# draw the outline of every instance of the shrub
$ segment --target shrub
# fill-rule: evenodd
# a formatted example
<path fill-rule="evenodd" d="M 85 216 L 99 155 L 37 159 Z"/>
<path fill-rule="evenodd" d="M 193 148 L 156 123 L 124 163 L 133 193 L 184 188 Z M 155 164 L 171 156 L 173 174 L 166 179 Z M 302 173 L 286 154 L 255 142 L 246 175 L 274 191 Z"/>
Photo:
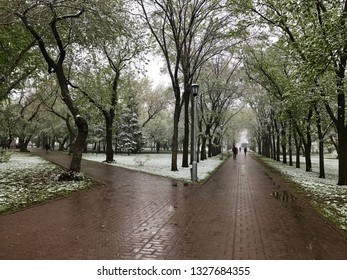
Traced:
<path fill-rule="evenodd" d="M 149 155 L 144 156 L 146 157 L 140 156 L 138 156 L 134 158 L 134 162 L 139 166 L 144 166 L 146 162 L 150 160 L 151 159 Z"/>

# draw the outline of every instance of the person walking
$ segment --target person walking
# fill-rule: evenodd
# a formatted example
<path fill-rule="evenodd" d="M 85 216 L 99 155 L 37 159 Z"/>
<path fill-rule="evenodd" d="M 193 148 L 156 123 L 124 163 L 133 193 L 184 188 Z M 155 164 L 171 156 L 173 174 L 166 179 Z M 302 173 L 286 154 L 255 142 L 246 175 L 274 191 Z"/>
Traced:
<path fill-rule="evenodd" d="M 232 148 L 233 154 L 233 158 L 236 159 L 236 156 L 238 152 L 238 150 L 236 146 L 233 146 L 233 150 Z"/>
<path fill-rule="evenodd" d="M 50 148 L 50 146 L 47 142 L 45 145 L 45 150 L 47 155 Z"/>
<path fill-rule="evenodd" d="M 247 147 L 245 147 L 244 150 L 244 154 L 246 157 L 247 151 Z"/>

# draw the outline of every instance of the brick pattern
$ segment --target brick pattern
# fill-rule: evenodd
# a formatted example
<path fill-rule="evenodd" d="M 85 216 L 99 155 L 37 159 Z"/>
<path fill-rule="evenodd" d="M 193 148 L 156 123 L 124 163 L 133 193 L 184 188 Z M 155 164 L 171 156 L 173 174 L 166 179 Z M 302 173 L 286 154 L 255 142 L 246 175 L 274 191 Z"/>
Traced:
<path fill-rule="evenodd" d="M 173 180 L 103 164 L 83 161 L 83 170 L 87 175 L 99 181 L 100 185 L 92 189 L 75 193 L 69 197 L 34 207 L 12 214 L 0 216 L 0 259 L 347 259 L 347 239 L 328 224 L 299 198 L 294 196 L 283 180 L 270 172 L 250 156 L 239 155 L 236 160 L 230 158 L 203 186 L 195 185 L 185 186 L 180 182 Z M 68 166 L 69 158 L 59 153 L 53 152 L 47 155 L 40 151 L 35 151 L 43 156 L 64 166 Z"/>

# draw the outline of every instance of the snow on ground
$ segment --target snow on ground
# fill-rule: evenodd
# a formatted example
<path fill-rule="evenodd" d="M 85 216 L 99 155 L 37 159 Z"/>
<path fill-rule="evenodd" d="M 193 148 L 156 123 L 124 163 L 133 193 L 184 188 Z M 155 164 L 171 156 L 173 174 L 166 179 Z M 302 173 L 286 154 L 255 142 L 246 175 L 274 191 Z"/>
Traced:
<path fill-rule="evenodd" d="M 8 162 L 0 163 L 0 213 L 19 209 L 25 207 L 57 197 L 66 195 L 76 190 L 85 188 L 91 185 L 91 181 L 87 180 L 74 182 L 59 182 L 58 177 L 62 172 L 61 168 L 40 158 L 29 153 L 25 153 L 13 152 Z"/>
<path fill-rule="evenodd" d="M 297 183 L 300 184 L 307 198 L 315 208 L 316 208 L 324 215 L 330 219 L 334 220 L 340 228 L 347 229 L 347 186 L 337 186 L 337 171 L 338 161 L 334 158 L 328 156 L 325 160 L 326 179 L 319 179 L 318 156 L 312 155 L 313 172 L 306 172 L 304 160 L 302 157 L 301 168 L 299 169 L 265 158 L 261 157 L 266 163 L 278 170 L 285 176 Z M 114 156 L 115 162 L 111 164 L 131 169 L 138 170 L 167 177 L 185 180 L 190 180 L 190 168 L 184 168 L 180 167 L 178 172 L 171 172 L 171 154 L 147 154 L 131 155 L 119 154 Z M 218 156 L 198 163 L 198 176 L 199 180 L 205 180 L 222 162 Z M 82 158 L 86 159 L 101 162 L 105 160 L 105 154 L 84 154 Z M 178 164 L 180 164 L 182 159 L 182 155 L 178 154 Z"/>
<path fill-rule="evenodd" d="M 175 172 L 171 171 L 171 154 L 156 154 L 138 154 L 137 155 L 131 154 L 130 155 L 124 154 L 118 154 L 114 156 L 115 162 L 110 164 L 118 166 L 149 173 L 171 178 L 188 181 L 191 179 L 191 175 L 190 171 L 191 167 L 185 168 L 180 167 L 182 160 L 182 154 L 178 154 L 178 161 L 177 161 L 179 170 Z M 198 180 L 202 181 L 208 178 L 215 169 L 223 162 L 218 155 L 207 160 L 200 161 L 197 168 L 198 174 Z M 83 158 L 89 160 L 100 162 L 105 161 L 105 154 L 83 154 Z"/>
<path fill-rule="evenodd" d="M 61 168 L 37 156 L 27 153 L 12 152 L 9 162 L 0 163 L 0 213 L 16 210 L 57 197 L 65 196 L 76 190 L 85 189 L 93 184 L 90 180 L 71 182 L 59 182 L 58 177 L 62 172 Z M 179 168 L 180 170 L 176 172 L 170 172 L 171 160 L 171 154 L 141 154 L 139 155 L 115 155 L 116 165 L 168 177 L 185 180 L 190 180 L 190 168 Z M 216 157 L 198 163 L 198 174 L 199 180 L 205 180 L 223 161 Z M 101 162 L 105 160 L 105 155 L 85 154 L 84 158 Z M 182 158 L 181 154 L 178 156 L 178 163 Z"/>
<path fill-rule="evenodd" d="M 56 177 L 61 173 L 61 169 L 55 165 L 29 153 L 22 153 L 14 152 L 8 163 L 0 163 L 0 213 L 21 208 L 59 196 L 66 195 L 75 190 L 86 188 L 91 185 L 91 181 L 71 182 L 59 182 Z M 312 156 L 313 168 L 313 172 L 305 172 L 305 166 L 303 157 L 300 169 L 283 164 L 264 157 L 260 157 L 261 159 L 274 168 L 279 170 L 284 176 L 298 183 L 301 187 L 308 201 L 324 215 L 333 221 L 337 223 L 339 227 L 347 230 L 347 186 L 337 186 L 337 160 L 331 157 L 325 158 L 325 168 L 327 180 L 318 178 L 318 156 Z M 151 154 L 128 155 L 122 154 L 115 155 L 115 165 L 172 178 L 189 181 L 191 177 L 190 172 L 190 168 L 183 168 L 179 166 L 182 160 L 182 155 L 178 154 L 178 161 L 179 171 L 175 172 L 171 172 L 171 154 L 156 154 Z M 198 163 L 198 174 L 199 182 L 207 179 L 211 174 L 223 161 L 218 156 Z M 84 154 L 82 158 L 90 160 L 101 162 L 105 160 L 105 154 Z"/>
<path fill-rule="evenodd" d="M 326 179 L 319 178 L 319 159 L 317 155 L 312 155 L 312 172 L 305 172 L 305 163 L 304 158 L 300 158 L 301 167 L 300 169 L 267 158 L 261 157 L 261 159 L 274 168 L 280 171 L 285 176 L 291 180 L 299 184 L 303 190 L 311 204 L 323 214 L 330 219 L 334 220 L 341 228 L 347 230 L 347 186 L 337 186 L 338 178 L 338 160 L 329 155 L 326 155 L 325 162 L 325 167 Z"/>

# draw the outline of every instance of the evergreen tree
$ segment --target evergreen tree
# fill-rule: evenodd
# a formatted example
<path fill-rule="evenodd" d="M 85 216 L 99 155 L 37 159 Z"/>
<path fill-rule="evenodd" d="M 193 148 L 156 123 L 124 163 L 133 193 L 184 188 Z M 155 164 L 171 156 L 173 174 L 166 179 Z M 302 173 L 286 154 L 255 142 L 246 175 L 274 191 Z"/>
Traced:
<path fill-rule="evenodd" d="M 134 97 L 130 97 L 127 105 L 123 106 L 121 115 L 121 119 L 119 127 L 118 126 L 119 131 L 117 144 L 119 150 L 127 151 L 128 154 L 132 153 L 136 153 L 140 152 L 143 143 L 142 138 L 142 134 L 139 123 L 138 118 L 137 107 L 138 109 L 138 103 Z"/>

